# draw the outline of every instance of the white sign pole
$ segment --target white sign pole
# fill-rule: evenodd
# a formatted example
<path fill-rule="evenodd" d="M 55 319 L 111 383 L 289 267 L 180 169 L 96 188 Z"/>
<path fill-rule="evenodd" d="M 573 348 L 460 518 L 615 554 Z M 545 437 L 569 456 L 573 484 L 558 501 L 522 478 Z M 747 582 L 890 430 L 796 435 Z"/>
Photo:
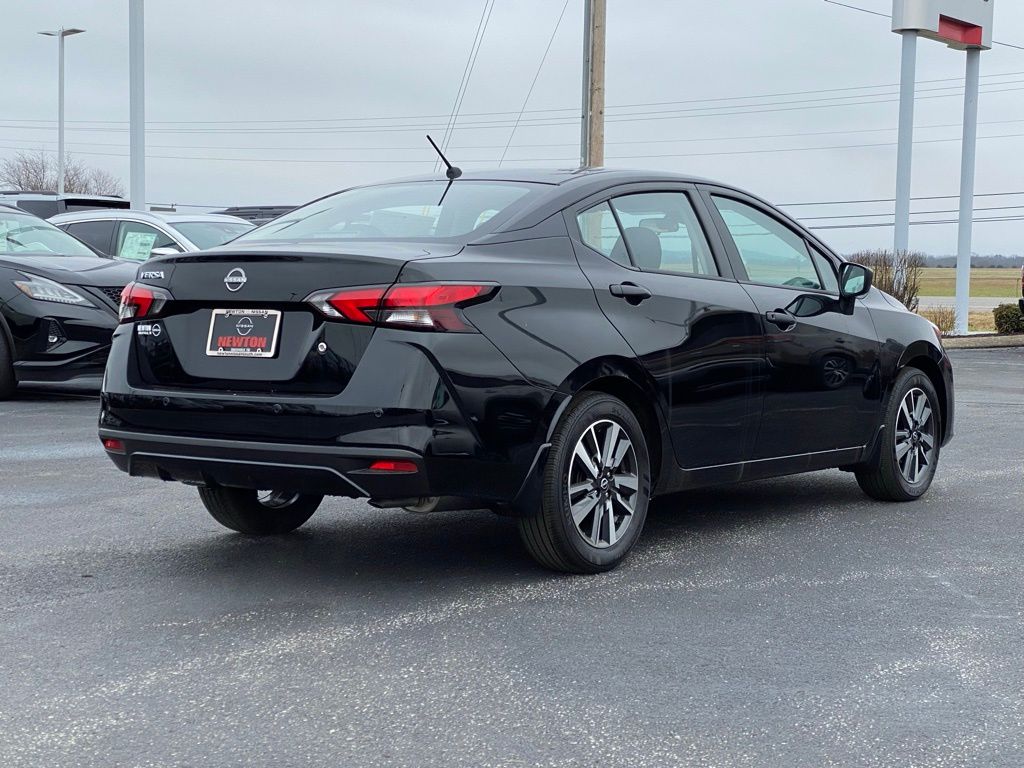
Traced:
<path fill-rule="evenodd" d="M 958 248 L 956 272 L 956 334 L 966 334 L 968 329 L 973 225 L 973 213 L 975 178 L 981 49 L 976 48 L 966 50 L 966 71 L 960 195 Z"/>
<path fill-rule="evenodd" d="M 914 105 L 916 77 L 917 31 L 902 31 L 902 50 L 896 188 L 894 249 L 896 253 L 907 251 L 909 247 L 909 239 L 914 119 Z"/>

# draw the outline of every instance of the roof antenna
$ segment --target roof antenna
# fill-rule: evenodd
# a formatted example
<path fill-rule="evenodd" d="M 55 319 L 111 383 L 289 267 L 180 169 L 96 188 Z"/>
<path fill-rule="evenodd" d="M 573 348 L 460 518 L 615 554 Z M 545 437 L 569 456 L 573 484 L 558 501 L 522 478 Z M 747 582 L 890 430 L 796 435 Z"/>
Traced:
<path fill-rule="evenodd" d="M 448 193 L 455 179 L 459 178 L 462 174 L 462 170 L 458 167 L 452 165 L 448 160 L 429 134 L 426 137 L 433 148 L 447 167 L 446 176 L 449 181 L 437 205 L 440 206 Z"/>

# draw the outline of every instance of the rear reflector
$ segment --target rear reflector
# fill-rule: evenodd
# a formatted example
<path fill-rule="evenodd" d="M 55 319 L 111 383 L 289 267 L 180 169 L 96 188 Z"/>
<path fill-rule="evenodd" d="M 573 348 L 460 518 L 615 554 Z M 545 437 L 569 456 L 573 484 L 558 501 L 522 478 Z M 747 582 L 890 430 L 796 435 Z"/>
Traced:
<path fill-rule="evenodd" d="M 121 454 L 125 454 L 125 447 L 122 441 L 114 438 L 102 438 L 101 441 L 104 448 L 109 452 Z"/>
<path fill-rule="evenodd" d="M 419 470 L 417 466 L 413 461 L 393 460 L 379 460 L 372 463 L 369 468 L 371 472 L 394 473 L 415 473 Z"/>
<path fill-rule="evenodd" d="M 306 300 L 327 317 L 356 323 L 415 328 L 434 331 L 474 331 L 459 310 L 471 303 L 487 300 L 497 292 L 499 286 L 492 284 L 469 284 L 423 283 L 418 284 L 397 284 L 393 286 L 370 286 L 322 291 L 310 295 Z"/>

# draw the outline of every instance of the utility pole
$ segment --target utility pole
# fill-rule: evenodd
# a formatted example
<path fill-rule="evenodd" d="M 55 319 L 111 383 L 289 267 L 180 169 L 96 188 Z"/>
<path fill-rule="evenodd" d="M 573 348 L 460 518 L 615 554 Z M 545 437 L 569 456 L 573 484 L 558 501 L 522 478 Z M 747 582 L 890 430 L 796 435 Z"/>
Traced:
<path fill-rule="evenodd" d="M 604 165 L 605 66 L 606 34 L 606 0 L 584 0 L 584 46 L 583 93 L 581 123 L 581 167 L 599 167 Z"/>
<path fill-rule="evenodd" d="M 144 0 L 129 0 L 129 67 L 130 165 L 129 196 L 131 208 L 145 211 L 145 72 L 144 49 Z"/>
<path fill-rule="evenodd" d="M 43 31 L 38 34 L 58 38 L 58 66 L 59 70 L 58 83 L 58 195 L 63 197 L 65 181 L 64 118 L 64 41 L 65 37 L 84 32 L 85 30 L 74 28 L 66 29 L 62 27 L 54 31 Z"/>

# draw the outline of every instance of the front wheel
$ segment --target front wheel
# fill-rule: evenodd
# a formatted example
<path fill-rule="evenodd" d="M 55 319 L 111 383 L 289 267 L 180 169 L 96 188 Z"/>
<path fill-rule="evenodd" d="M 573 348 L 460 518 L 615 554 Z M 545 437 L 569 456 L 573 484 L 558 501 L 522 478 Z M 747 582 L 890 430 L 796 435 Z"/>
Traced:
<path fill-rule="evenodd" d="M 323 496 L 274 491 L 264 491 L 219 487 L 199 487 L 199 494 L 204 506 L 215 520 L 231 530 L 250 535 L 271 535 L 287 533 L 299 527 L 311 517 L 322 501 Z"/>
<path fill-rule="evenodd" d="M 16 387 L 16 381 L 13 366 L 13 357 L 12 352 L 7 343 L 2 327 L 0 327 L 0 401 L 9 398 L 14 394 Z"/>
<path fill-rule="evenodd" d="M 545 465 L 541 506 L 536 515 L 519 519 L 519 530 L 526 548 L 540 564 L 551 569 L 571 573 L 596 573 L 612 569 L 626 557 L 638 538 L 645 522 L 651 487 L 651 477 L 647 447 L 641 426 L 633 413 L 621 400 L 602 393 L 592 393 L 581 398 L 565 413 L 556 429 Z"/>
<path fill-rule="evenodd" d="M 940 410 L 936 392 L 929 377 L 918 369 L 906 368 L 898 375 L 885 415 L 885 424 L 875 459 L 855 472 L 862 491 L 873 498 L 885 501 L 913 501 L 924 495 L 932 483 L 939 459 L 941 436 Z"/>

